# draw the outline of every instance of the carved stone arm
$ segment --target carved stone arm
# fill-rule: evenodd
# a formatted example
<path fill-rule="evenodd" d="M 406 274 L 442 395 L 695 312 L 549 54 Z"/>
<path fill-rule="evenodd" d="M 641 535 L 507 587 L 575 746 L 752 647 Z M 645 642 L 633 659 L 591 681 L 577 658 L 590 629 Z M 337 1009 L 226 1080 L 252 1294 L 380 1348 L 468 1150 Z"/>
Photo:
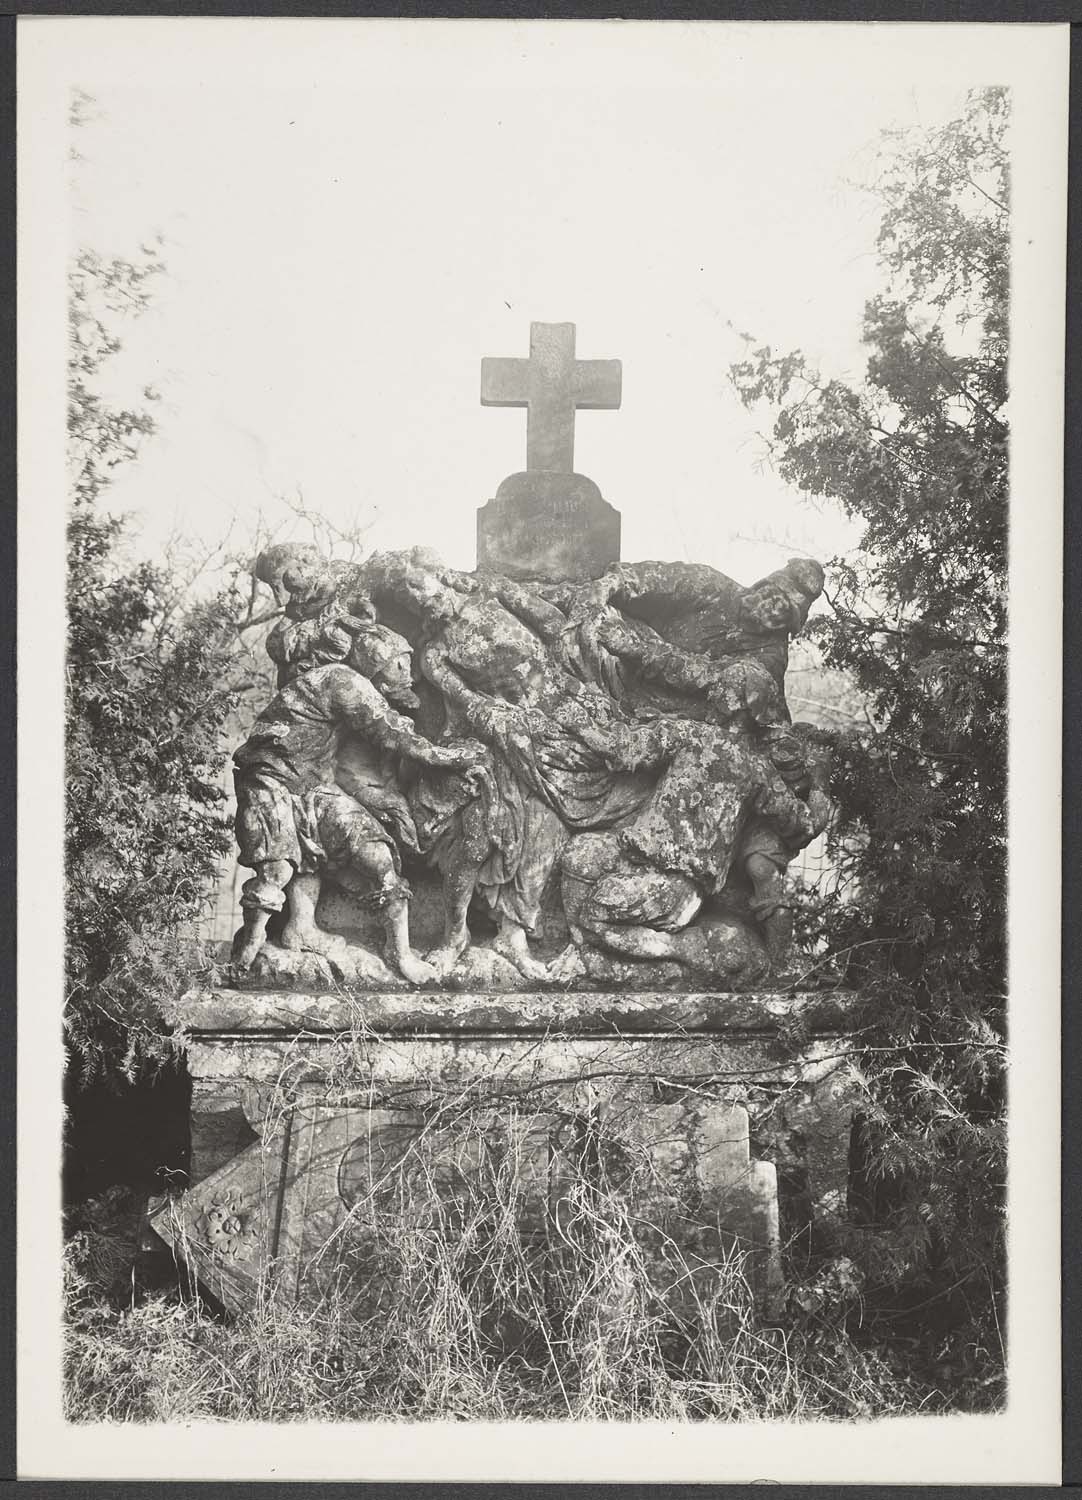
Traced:
<path fill-rule="evenodd" d="M 682 562 L 647 561 L 636 564 L 614 564 L 590 588 L 606 601 L 632 602 L 649 594 L 683 599 L 690 601 L 729 595 L 734 603 L 743 590 L 741 585 L 708 565 Z"/>
<path fill-rule="evenodd" d="M 388 752 L 434 768 L 465 769 L 482 761 L 486 754 L 484 746 L 475 741 L 461 741 L 455 745 L 437 746 L 417 732 L 411 720 L 390 708 L 383 696 L 364 677 L 348 668 L 342 668 L 336 680 L 338 711 L 344 724 Z"/>
<path fill-rule="evenodd" d="M 418 660 L 421 673 L 426 680 L 439 690 L 446 700 L 460 709 L 469 723 L 482 712 L 489 700 L 468 685 L 450 663 L 444 650 L 439 645 L 429 644 L 421 650 Z"/>
<path fill-rule="evenodd" d="M 502 576 L 486 576 L 483 582 L 484 591 L 499 602 L 511 613 L 548 642 L 570 627 L 569 621 L 557 606 L 544 598 L 534 589 Z"/>
<path fill-rule="evenodd" d="M 487 754 L 485 747 L 476 740 L 463 740 L 447 745 L 437 745 L 417 733 L 410 720 L 390 709 L 384 718 L 373 723 L 369 732 L 373 740 L 383 749 L 432 768 L 462 770 L 481 763 Z"/>
<path fill-rule="evenodd" d="M 666 642 L 646 625 L 633 629 L 615 610 L 607 609 L 596 627 L 597 639 L 605 648 L 624 659 L 636 662 L 646 677 L 671 687 L 691 692 L 705 693 L 718 684 L 719 674 L 718 665 L 706 656 L 685 651 Z"/>
<path fill-rule="evenodd" d="M 575 731 L 581 741 L 618 769 L 634 770 L 655 768 L 665 763 L 673 754 L 675 747 L 672 741 L 673 721 L 657 720 L 642 724 L 626 723 L 614 720 L 603 726 L 589 723 L 578 725 Z"/>

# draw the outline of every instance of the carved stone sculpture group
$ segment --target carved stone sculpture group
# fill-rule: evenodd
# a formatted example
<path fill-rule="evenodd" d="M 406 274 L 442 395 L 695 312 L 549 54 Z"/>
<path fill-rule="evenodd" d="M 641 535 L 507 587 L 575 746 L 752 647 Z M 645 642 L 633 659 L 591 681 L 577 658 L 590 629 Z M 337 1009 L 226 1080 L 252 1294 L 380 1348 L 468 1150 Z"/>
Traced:
<path fill-rule="evenodd" d="M 785 868 L 831 817 L 828 756 L 817 730 L 792 721 L 783 695 L 788 646 L 824 585 L 819 564 L 798 559 L 747 589 L 707 566 L 676 563 L 615 564 L 593 583 L 532 583 L 450 570 L 429 549 L 379 553 L 354 566 L 327 561 L 312 547 L 286 544 L 262 553 L 254 569 L 285 609 L 267 644 L 278 673 L 278 691 L 234 756 L 240 862 L 250 870 L 232 964 L 245 971 L 280 954 L 314 953 L 346 969 L 351 943 L 322 919 L 330 895 L 383 924 L 383 960 L 399 985 L 470 984 L 482 952 L 517 988 L 555 984 L 583 988 L 743 988 L 784 967 L 792 940 Z M 423 954 L 411 931 L 411 895 L 422 886 L 439 893 L 442 932 Z"/>

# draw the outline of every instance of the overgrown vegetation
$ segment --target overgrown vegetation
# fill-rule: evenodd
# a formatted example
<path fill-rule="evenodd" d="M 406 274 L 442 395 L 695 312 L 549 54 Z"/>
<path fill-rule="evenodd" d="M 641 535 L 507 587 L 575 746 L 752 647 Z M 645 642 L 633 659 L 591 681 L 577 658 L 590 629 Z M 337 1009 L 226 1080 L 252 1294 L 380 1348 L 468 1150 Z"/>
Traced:
<path fill-rule="evenodd" d="M 118 466 L 131 461 L 154 425 L 150 411 L 109 406 L 96 391 L 102 366 L 121 346 L 115 327 L 146 309 L 160 264 L 152 246 L 138 263 L 81 253 L 71 274 L 68 424 L 72 502 L 68 523 L 67 778 L 65 837 L 67 896 L 65 1035 L 70 1053 L 84 1081 L 104 1072 L 129 1077 L 164 1051 L 155 998 L 182 980 L 185 969 L 176 936 L 202 908 L 219 859 L 231 842 L 223 812 L 221 726 L 235 698 L 238 597 L 230 585 L 194 601 L 175 559 L 133 562 L 124 554 L 125 523 L 104 509 L 104 494 Z"/>
<path fill-rule="evenodd" d="M 556 1211 L 546 1221 L 518 1151 L 494 1151 L 487 1115 L 465 1112 L 415 1139 L 405 1158 L 358 1194 L 344 1230 L 334 1236 L 313 1270 L 333 1292 L 315 1305 L 275 1299 L 268 1278 L 254 1310 L 231 1320 L 216 1316 L 183 1283 L 148 1296 L 132 1280 L 122 1247 L 135 1230 L 122 1202 L 104 1205 L 97 1224 L 86 1220 L 69 1247 L 68 1414 L 72 1420 L 344 1420 L 413 1419 L 735 1420 L 886 1415 L 946 1403 L 948 1396 L 914 1369 L 894 1369 L 871 1342 L 848 1330 L 860 1293 L 841 1262 L 791 1290 L 783 1320 L 766 1325 L 754 1304 L 752 1268 L 740 1248 L 703 1245 L 642 1205 L 643 1195 L 602 1175 L 585 1155 L 564 1162 Z M 519 1119 L 521 1140 L 535 1122 Z"/>
<path fill-rule="evenodd" d="M 1009 270 L 1008 94 L 995 87 L 970 94 L 962 117 L 936 130 L 888 134 L 874 191 L 882 208 L 877 247 L 889 288 L 865 307 L 866 378 L 858 385 L 829 377 L 799 354 L 753 347 L 731 375 L 746 405 L 771 412 L 770 455 L 780 475 L 808 495 L 833 497 L 864 527 L 858 549 L 827 564 L 829 613 L 811 626 L 827 665 L 849 674 L 868 705 L 871 729 L 839 737 L 835 791 L 841 810 L 830 845 L 841 877 L 831 899 L 813 913 L 837 975 L 868 995 L 872 1044 L 865 1055 L 869 1096 L 865 1133 L 864 1260 L 877 1281 L 956 1331 L 969 1377 L 995 1381 L 1002 1366 L 1003 1218 L 1005 1103 L 1007 353 Z"/>

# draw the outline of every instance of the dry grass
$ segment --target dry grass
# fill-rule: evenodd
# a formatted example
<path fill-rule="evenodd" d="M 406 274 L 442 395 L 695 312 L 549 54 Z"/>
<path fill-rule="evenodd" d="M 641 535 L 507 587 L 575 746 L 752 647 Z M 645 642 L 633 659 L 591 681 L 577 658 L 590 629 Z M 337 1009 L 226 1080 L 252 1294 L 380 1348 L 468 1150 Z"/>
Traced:
<path fill-rule="evenodd" d="M 845 1333 L 845 1308 L 766 1327 L 757 1314 L 746 1258 L 736 1247 L 695 1248 L 634 1176 L 613 1183 L 595 1154 L 562 1179 L 558 1202 L 541 1205 L 517 1149 L 489 1150 L 490 1131 L 459 1119 L 452 1132 L 458 1154 L 448 1155 L 448 1131 L 422 1136 L 402 1162 L 361 1196 L 318 1264 L 325 1295 L 314 1301 L 287 1306 L 267 1283 L 252 1311 L 230 1320 L 214 1313 L 182 1284 L 148 1295 L 101 1250 L 102 1231 L 91 1226 L 69 1241 L 66 1410 L 72 1421 L 509 1420 L 742 1420 L 870 1417 L 917 1410 L 928 1396 Z"/>

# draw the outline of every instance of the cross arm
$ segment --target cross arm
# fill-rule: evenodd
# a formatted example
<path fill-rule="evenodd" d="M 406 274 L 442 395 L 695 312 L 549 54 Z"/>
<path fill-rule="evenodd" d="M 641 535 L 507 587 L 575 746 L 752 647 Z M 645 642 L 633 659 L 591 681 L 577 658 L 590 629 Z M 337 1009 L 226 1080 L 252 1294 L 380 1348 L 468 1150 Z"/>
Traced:
<path fill-rule="evenodd" d="M 576 407 L 583 409 L 618 409 L 621 402 L 622 372 L 622 362 L 616 359 L 576 361 L 573 367 L 574 399 Z"/>
<path fill-rule="evenodd" d="M 509 357 L 483 357 L 481 363 L 481 405 L 486 406 L 504 406 L 523 407 L 528 405 L 530 363 L 528 359 Z"/>

